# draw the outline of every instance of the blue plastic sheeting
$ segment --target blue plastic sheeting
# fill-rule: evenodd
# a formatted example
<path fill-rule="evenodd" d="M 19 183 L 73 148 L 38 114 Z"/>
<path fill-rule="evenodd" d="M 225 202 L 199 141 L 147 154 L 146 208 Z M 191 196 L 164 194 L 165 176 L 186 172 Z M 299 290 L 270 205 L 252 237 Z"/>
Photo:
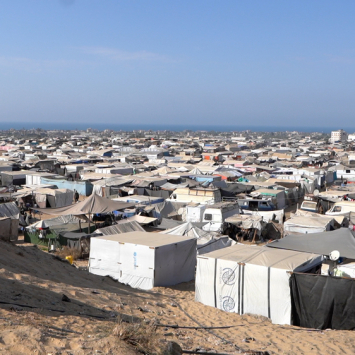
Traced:
<path fill-rule="evenodd" d="M 56 185 L 59 189 L 64 188 L 69 189 L 73 191 L 76 190 L 81 195 L 86 196 L 90 196 L 93 190 L 93 186 L 90 182 L 86 181 L 70 181 L 63 179 L 58 179 L 42 178 L 41 176 L 41 184 L 49 184 Z"/>

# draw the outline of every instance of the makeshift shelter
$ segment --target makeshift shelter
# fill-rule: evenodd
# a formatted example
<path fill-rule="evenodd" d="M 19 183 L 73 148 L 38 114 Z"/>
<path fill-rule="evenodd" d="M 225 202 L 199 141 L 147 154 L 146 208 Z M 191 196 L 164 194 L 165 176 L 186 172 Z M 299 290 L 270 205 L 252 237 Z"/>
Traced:
<path fill-rule="evenodd" d="M 262 217 L 264 222 L 274 221 L 278 221 L 278 223 L 282 223 L 284 219 L 284 210 L 264 211 L 257 211 L 243 210 L 243 214 L 248 215 L 260 216 Z"/>
<path fill-rule="evenodd" d="M 315 233 L 304 235 L 290 235 L 282 239 L 273 242 L 266 245 L 270 248 L 286 249 L 303 252 L 320 254 L 323 255 L 329 255 L 332 251 L 337 250 L 340 252 L 340 256 L 346 258 L 355 259 L 355 239 L 353 234 L 348 228 L 341 228 L 336 230 L 327 232 Z"/>
<path fill-rule="evenodd" d="M 93 233 L 95 233 L 103 235 L 109 235 L 125 233 L 137 231 L 141 232 L 145 232 L 143 228 L 135 221 L 129 221 L 126 219 L 117 222 L 117 224 L 116 224 L 98 229 Z"/>
<path fill-rule="evenodd" d="M 7 240 L 16 241 L 18 237 L 18 230 L 19 224 L 24 225 L 26 225 L 25 221 L 20 213 L 18 208 L 14 202 L 9 202 L 7 203 L 0 204 L 0 217 L 5 218 L 5 217 L 11 219 L 10 227 L 7 226 L 9 222 L 5 222 L 5 219 L 2 223 L 3 227 L 8 229 L 9 235 L 9 239 Z"/>
<path fill-rule="evenodd" d="M 65 178 L 61 176 L 57 177 L 55 177 L 49 178 L 41 177 L 41 184 L 54 185 L 55 185 L 59 188 L 65 188 L 73 191 L 77 190 L 80 195 L 86 196 L 90 196 L 91 194 L 93 189 L 93 185 L 88 181 L 82 181 L 78 180 L 74 181 L 68 180 Z M 66 165 L 67 169 L 68 165 Z"/>
<path fill-rule="evenodd" d="M 129 285 L 133 287 L 147 290 L 157 286 L 170 286 L 189 281 L 194 278 L 196 259 L 196 239 L 187 237 L 141 232 L 126 233 L 99 237 L 91 239 L 89 270 L 91 273 L 104 276 L 110 276 L 118 281 Z"/>
<path fill-rule="evenodd" d="M 162 218 L 160 224 L 154 227 L 155 230 L 164 231 L 168 229 L 174 228 L 187 222 L 184 222 L 169 218 Z"/>
<path fill-rule="evenodd" d="M 93 186 L 93 193 L 103 197 L 105 196 L 109 196 L 113 194 L 117 191 L 117 188 L 121 187 L 133 181 L 133 179 L 130 179 L 124 178 L 120 176 L 114 176 L 114 177 L 102 179 L 94 182 L 92 182 Z"/>
<path fill-rule="evenodd" d="M 12 228 L 12 221 L 10 217 L 0 217 L 0 239 L 5 241 L 9 241 L 11 240 Z"/>
<path fill-rule="evenodd" d="M 41 188 L 43 189 L 38 189 L 33 192 L 35 196 L 35 200 L 37 204 L 40 208 L 45 208 L 48 206 L 55 208 L 68 206 L 72 204 L 74 194 L 72 190 L 66 189 L 59 189 Z"/>
<path fill-rule="evenodd" d="M 187 222 L 171 229 L 160 232 L 162 234 L 178 235 L 190 237 L 197 239 L 197 254 L 200 255 L 216 250 L 228 247 L 235 244 L 235 243 L 232 239 L 225 235 L 219 235 L 213 232 L 207 232 L 193 225 L 193 223 Z"/>
<path fill-rule="evenodd" d="M 355 330 L 355 308 L 354 303 L 355 283 L 354 279 L 327 276 L 295 273 L 291 275 L 290 284 L 292 295 L 292 316 L 294 325 L 310 328 L 321 329 Z"/>
<path fill-rule="evenodd" d="M 149 196 L 141 195 L 132 195 L 123 197 L 115 198 L 112 200 L 116 202 L 121 202 L 130 203 L 134 205 L 135 204 L 150 205 L 164 202 L 164 198 L 160 197 Z"/>
<path fill-rule="evenodd" d="M 114 201 L 94 194 L 82 201 L 70 206 L 59 208 L 47 208 L 45 209 L 37 208 L 35 209 L 45 214 L 58 215 L 80 215 L 100 213 L 106 213 L 118 210 L 123 210 L 135 206 L 135 203 L 130 203 Z"/>
<path fill-rule="evenodd" d="M 186 207 L 186 221 L 189 222 L 202 222 L 203 218 L 203 215 L 207 205 L 198 204 L 194 203 L 189 203 Z"/>
<path fill-rule="evenodd" d="M 63 232 L 59 233 L 59 241 L 60 245 L 69 247 L 69 248 L 78 250 L 81 258 L 86 258 L 89 256 L 90 250 L 90 242 L 92 237 L 97 237 L 100 235 L 98 234 L 89 234 L 81 232 Z"/>
<path fill-rule="evenodd" d="M 54 245 L 58 247 L 67 245 L 66 241 L 60 240 L 60 234 L 68 232 L 84 232 L 88 233 L 92 232 L 95 226 L 88 223 L 77 218 L 72 215 L 66 215 L 53 218 L 39 221 L 26 227 L 24 231 L 24 238 L 25 242 L 30 243 L 47 246 Z"/>
<path fill-rule="evenodd" d="M 273 202 L 277 209 L 282 209 L 286 207 L 286 201 L 287 203 L 286 195 L 284 190 L 268 189 L 259 189 L 254 192 L 251 193 L 251 195 L 261 195 L 264 197 L 270 198 L 272 202 Z"/>
<path fill-rule="evenodd" d="M 265 228 L 266 224 L 263 220 L 263 217 L 255 215 L 249 215 L 239 214 L 226 218 L 225 222 L 231 224 L 231 231 L 239 241 L 246 239 L 252 239 L 252 241 L 255 241 L 257 236 L 260 238 L 262 230 Z"/>
<path fill-rule="evenodd" d="M 296 271 L 305 272 L 321 264 L 323 258 L 319 255 L 289 251 L 270 252 L 271 248 L 260 247 L 239 244 L 203 255 L 197 257 L 196 279 L 195 284 L 196 290 L 195 297 L 198 302 L 227 311 L 241 314 L 250 313 L 264 316 L 270 318 L 275 324 L 291 324 L 291 298 L 288 271 Z"/>
<path fill-rule="evenodd" d="M 128 218 L 127 217 L 127 221 L 132 222 L 134 221 L 140 224 L 141 225 L 157 224 L 158 219 L 157 218 L 149 217 L 139 215 L 135 215 Z"/>
<path fill-rule="evenodd" d="M 320 215 L 319 217 L 303 216 L 292 216 L 291 218 L 284 222 L 284 228 L 285 234 L 298 233 L 308 234 L 309 233 L 318 233 L 322 232 L 329 231 L 334 227 L 334 220 L 335 219 Z"/>

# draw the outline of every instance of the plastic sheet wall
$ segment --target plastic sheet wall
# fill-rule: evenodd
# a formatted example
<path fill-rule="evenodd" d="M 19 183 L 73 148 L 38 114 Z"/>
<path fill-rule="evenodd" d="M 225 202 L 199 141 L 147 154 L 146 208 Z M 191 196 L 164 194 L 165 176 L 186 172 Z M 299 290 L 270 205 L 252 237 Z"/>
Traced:
<path fill-rule="evenodd" d="M 290 278 L 290 282 L 292 305 L 292 317 L 294 325 L 310 328 L 323 329 L 351 330 L 355 329 L 355 280 L 329 276 L 310 274 L 303 274 L 293 273 Z"/>

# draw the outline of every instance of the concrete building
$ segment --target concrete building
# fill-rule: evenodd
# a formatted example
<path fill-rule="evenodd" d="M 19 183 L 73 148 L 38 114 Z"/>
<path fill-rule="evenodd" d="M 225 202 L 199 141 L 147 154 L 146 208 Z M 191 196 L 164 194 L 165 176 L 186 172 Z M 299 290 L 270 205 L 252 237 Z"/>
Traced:
<path fill-rule="evenodd" d="M 348 137 L 348 135 L 344 130 L 340 129 L 341 130 L 333 131 L 332 130 L 331 135 L 330 142 L 334 144 L 336 142 L 343 142 L 347 141 Z"/>

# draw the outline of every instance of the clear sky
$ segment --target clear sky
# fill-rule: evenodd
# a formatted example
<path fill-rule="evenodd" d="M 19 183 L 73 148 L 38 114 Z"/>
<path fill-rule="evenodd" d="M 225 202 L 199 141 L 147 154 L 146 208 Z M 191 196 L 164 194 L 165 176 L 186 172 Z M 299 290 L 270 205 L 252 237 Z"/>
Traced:
<path fill-rule="evenodd" d="M 11 0 L 0 2 L 0 122 L 30 121 L 35 122 L 110 122 L 198 125 L 257 125 L 308 126 L 354 126 L 355 96 L 355 1 L 269 0 L 219 0 L 140 0 Z"/>

